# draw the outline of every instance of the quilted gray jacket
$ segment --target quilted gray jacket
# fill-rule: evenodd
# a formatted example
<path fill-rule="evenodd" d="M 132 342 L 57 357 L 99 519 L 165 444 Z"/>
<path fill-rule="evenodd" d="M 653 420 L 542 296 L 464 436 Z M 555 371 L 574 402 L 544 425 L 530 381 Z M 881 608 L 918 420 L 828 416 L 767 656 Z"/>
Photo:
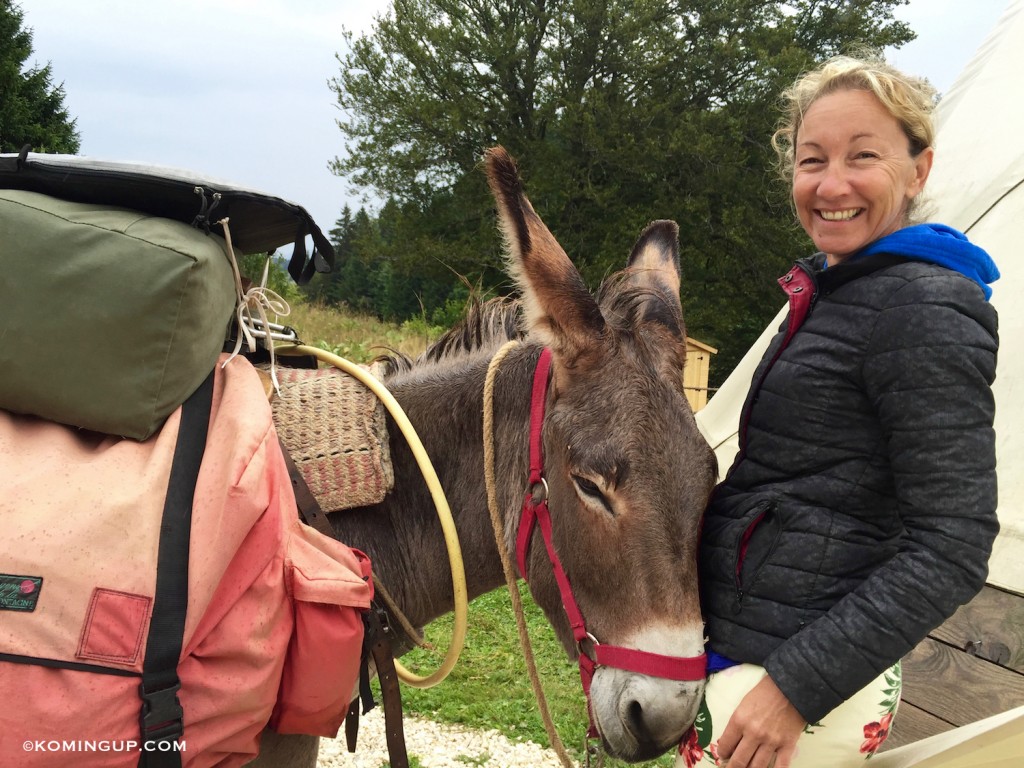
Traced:
<path fill-rule="evenodd" d="M 820 253 L 793 268 L 812 297 L 806 318 L 782 349 L 792 312 L 762 360 L 741 416 L 740 454 L 714 495 L 705 517 L 700 558 L 702 599 L 711 649 L 734 660 L 762 664 L 803 717 L 813 724 L 901 658 L 984 585 L 991 546 L 998 530 L 992 391 L 998 342 L 996 313 L 973 281 L 940 266 L 883 255 L 869 256 L 821 271 L 824 258 Z"/>

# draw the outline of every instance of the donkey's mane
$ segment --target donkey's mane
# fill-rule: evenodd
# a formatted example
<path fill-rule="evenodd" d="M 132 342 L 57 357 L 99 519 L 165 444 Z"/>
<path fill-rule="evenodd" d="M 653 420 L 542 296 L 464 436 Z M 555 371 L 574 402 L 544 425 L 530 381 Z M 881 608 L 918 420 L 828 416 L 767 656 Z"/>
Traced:
<path fill-rule="evenodd" d="M 379 358 L 385 365 L 385 376 L 409 371 L 421 365 L 434 364 L 467 356 L 482 350 L 490 350 L 507 341 L 523 339 L 526 334 L 522 326 L 520 300 L 507 297 L 498 297 L 482 302 L 474 296 L 470 301 L 463 319 L 446 332 L 415 359 L 396 353 Z"/>
<path fill-rule="evenodd" d="M 384 377 L 408 372 L 418 367 L 463 357 L 482 350 L 493 351 L 504 342 L 525 339 L 521 301 L 504 295 L 482 302 L 475 296 L 470 298 L 464 317 L 416 358 L 394 351 L 376 358 L 384 365 Z M 632 281 L 630 269 L 609 275 L 597 290 L 596 298 L 606 322 L 613 331 L 627 333 L 645 323 L 655 322 L 670 329 L 680 337 L 686 334 L 677 305 L 663 294 Z"/>
<path fill-rule="evenodd" d="M 424 365 L 435 364 L 468 356 L 483 350 L 492 351 L 506 341 L 524 339 L 527 335 L 523 326 L 522 307 L 519 299 L 508 297 L 497 297 L 484 301 L 472 296 L 462 320 L 446 332 L 415 359 L 395 351 L 376 359 L 384 365 L 384 377 L 407 372 Z M 655 290 L 631 281 L 629 269 L 607 277 L 598 289 L 597 299 L 606 321 L 614 331 L 626 333 L 644 323 L 657 322 L 684 336 L 683 320 L 674 303 Z"/>

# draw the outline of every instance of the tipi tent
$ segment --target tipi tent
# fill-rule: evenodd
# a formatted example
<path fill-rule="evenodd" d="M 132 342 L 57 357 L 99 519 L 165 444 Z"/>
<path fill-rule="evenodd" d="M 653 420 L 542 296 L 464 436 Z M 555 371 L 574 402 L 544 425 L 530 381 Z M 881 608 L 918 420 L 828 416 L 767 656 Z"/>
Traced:
<path fill-rule="evenodd" d="M 926 189 L 932 204 L 932 218 L 961 230 L 993 256 L 1003 275 L 994 285 L 993 303 L 1000 316 L 1000 348 L 995 386 L 1000 531 L 990 563 L 989 583 L 1024 597 L 1024 91 L 1020 83 L 1021 59 L 1024 48 L 1024 0 L 1012 0 L 995 28 L 939 104 L 937 115 L 938 129 L 935 164 Z M 1024 765 L 1024 707 L 876 756 L 873 766 L 896 768 L 907 766 L 954 768 Z M 784 308 L 697 417 L 698 424 L 715 450 L 723 471 L 730 466 L 736 451 L 739 414 L 756 365 L 786 314 Z"/>

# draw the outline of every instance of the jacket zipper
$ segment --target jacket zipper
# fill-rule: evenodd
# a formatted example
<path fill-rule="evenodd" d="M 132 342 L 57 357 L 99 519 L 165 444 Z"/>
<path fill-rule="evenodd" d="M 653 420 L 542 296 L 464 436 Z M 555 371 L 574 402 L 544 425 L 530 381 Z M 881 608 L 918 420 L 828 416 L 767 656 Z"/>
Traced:
<path fill-rule="evenodd" d="M 753 404 L 766 377 L 794 336 L 809 315 L 817 297 L 817 283 L 811 271 L 799 262 L 784 276 L 777 280 L 788 298 L 790 308 L 786 333 L 779 347 L 757 381 L 743 407 L 739 429 L 740 450 L 734 465 L 744 458 L 746 447 L 746 433 Z"/>

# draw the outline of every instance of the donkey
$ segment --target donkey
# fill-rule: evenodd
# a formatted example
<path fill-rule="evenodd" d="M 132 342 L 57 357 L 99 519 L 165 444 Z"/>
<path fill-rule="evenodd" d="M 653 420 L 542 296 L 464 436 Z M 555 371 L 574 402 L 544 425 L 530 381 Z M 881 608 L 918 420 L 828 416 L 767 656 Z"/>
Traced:
<path fill-rule="evenodd" d="M 553 353 L 542 440 L 554 543 L 590 632 L 597 642 L 677 657 L 701 655 L 704 641 L 697 586 L 696 551 L 699 521 L 717 474 L 715 456 L 700 434 L 682 388 L 685 338 L 680 299 L 678 228 L 674 222 L 656 221 L 641 234 L 624 269 L 604 282 L 595 300 L 565 253 L 526 199 L 515 163 L 502 148 L 494 148 L 485 157 L 488 180 L 495 197 L 510 269 L 522 292 L 522 323 L 515 302 L 486 303 L 416 360 L 389 358 L 384 380 L 417 429 L 445 489 L 461 541 L 470 599 L 505 583 L 487 509 L 482 456 L 482 412 L 485 377 L 491 357 L 510 337 L 523 339 L 502 361 L 494 386 L 494 445 L 496 490 L 504 528 L 503 546 L 513 553 L 527 480 L 530 397 L 533 373 L 544 346 Z M 395 488 L 378 507 L 332 513 L 339 539 L 370 554 L 375 572 L 415 626 L 422 626 L 453 609 L 453 594 L 443 539 L 429 495 L 410 452 L 400 436 L 391 444 Z M 592 717 L 608 754 L 632 762 L 653 758 L 676 745 L 696 718 L 704 680 L 681 682 L 599 665 L 591 687 Z M 543 544 L 535 540 L 524 563 L 530 590 L 572 658 L 579 654 Z M 312 766 L 315 762 L 316 739 L 267 733 L 256 765 Z"/>

